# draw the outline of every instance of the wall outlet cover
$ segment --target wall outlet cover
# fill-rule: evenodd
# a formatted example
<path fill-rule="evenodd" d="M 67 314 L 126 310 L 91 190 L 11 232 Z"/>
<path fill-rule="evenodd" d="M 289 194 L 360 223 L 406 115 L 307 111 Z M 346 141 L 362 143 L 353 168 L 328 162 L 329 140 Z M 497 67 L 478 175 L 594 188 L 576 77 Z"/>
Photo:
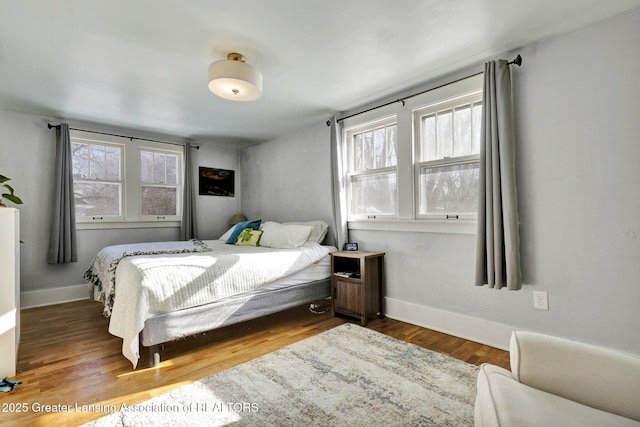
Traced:
<path fill-rule="evenodd" d="M 534 307 L 534 308 L 542 310 L 549 310 L 548 301 L 548 296 L 547 292 L 543 291 L 533 291 Z"/>

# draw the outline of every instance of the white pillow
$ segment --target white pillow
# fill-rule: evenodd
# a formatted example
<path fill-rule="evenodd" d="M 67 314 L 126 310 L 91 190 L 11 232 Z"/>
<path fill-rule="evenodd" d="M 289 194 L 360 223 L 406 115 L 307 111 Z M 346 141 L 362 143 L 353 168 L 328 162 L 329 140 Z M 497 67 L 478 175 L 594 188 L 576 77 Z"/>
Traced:
<path fill-rule="evenodd" d="M 234 223 L 222 236 L 217 240 L 222 240 L 226 241 L 230 237 L 234 230 L 236 226 Z"/>
<path fill-rule="evenodd" d="M 307 241 L 321 244 L 326 236 L 328 229 L 328 224 L 322 221 L 308 221 L 304 222 L 285 222 L 281 225 L 300 225 L 311 226 L 312 230 L 307 240 Z"/>
<path fill-rule="evenodd" d="M 285 225 L 274 222 L 264 222 L 260 228 L 263 232 L 260 242 L 260 246 L 263 246 L 275 248 L 295 248 L 305 244 L 311 232 L 312 228 L 311 226 L 296 225 Z"/>

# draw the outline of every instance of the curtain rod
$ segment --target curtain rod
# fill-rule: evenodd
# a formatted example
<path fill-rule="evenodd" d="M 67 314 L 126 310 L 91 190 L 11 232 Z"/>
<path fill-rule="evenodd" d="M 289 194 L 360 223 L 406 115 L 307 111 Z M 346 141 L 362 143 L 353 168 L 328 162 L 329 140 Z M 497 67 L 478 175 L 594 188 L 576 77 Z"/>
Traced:
<path fill-rule="evenodd" d="M 70 128 L 68 129 L 79 131 L 98 134 L 117 137 L 127 138 L 131 141 L 135 140 L 134 139 L 143 141 L 154 142 L 173 145 L 182 146 L 186 146 L 183 144 L 172 142 L 162 141 L 150 139 L 136 137 L 109 133 L 89 130 L 74 128 Z M 48 129 L 54 128 L 59 129 L 61 125 L 53 125 L 49 123 L 47 125 Z M 199 150 L 200 146 L 192 146 L 190 147 Z"/>
<path fill-rule="evenodd" d="M 483 72 L 478 72 L 455 80 L 420 92 L 413 94 L 407 96 L 393 101 L 388 102 L 384 104 L 361 111 L 336 120 L 340 122 L 346 119 L 356 116 L 396 103 L 400 102 L 404 106 L 406 100 L 423 94 L 458 82 L 478 75 L 483 74 Z M 508 66 L 513 64 L 521 66 L 522 62 L 522 57 L 518 54 L 516 58 L 512 61 L 508 62 Z M 327 126 L 330 126 L 330 121 L 326 121 Z"/>

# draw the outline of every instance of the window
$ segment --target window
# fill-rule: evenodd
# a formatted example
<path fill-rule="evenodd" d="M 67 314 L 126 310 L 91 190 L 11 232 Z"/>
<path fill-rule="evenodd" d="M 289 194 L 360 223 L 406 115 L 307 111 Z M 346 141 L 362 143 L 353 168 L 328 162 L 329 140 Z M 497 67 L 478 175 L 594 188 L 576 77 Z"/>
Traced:
<path fill-rule="evenodd" d="M 346 118 L 341 122 L 344 128 L 342 142 L 347 200 L 347 214 L 350 229 L 372 230 L 474 233 L 477 214 L 482 103 L 483 74 L 479 74 L 425 92 L 396 103 L 387 104 L 383 107 Z"/>
<path fill-rule="evenodd" d="M 180 220 L 182 193 L 182 149 L 169 144 L 155 143 L 105 135 L 99 135 L 73 130 L 71 137 L 76 213 L 76 220 L 80 223 L 105 223 L 175 222 Z"/>
<path fill-rule="evenodd" d="M 481 93 L 421 108 L 414 112 L 414 122 L 417 129 L 418 140 L 416 146 L 416 186 L 417 190 L 416 217 L 426 219 L 470 219 L 476 217 L 478 198 L 479 160 L 482 108 Z"/>
<path fill-rule="evenodd" d="M 74 186 L 74 198 L 76 210 L 76 216 L 79 220 L 88 219 L 122 219 L 123 193 L 123 181 L 122 177 L 123 155 L 124 150 L 122 145 L 112 145 L 86 141 L 79 142 L 73 141 L 72 146 L 72 155 Z"/>
<path fill-rule="evenodd" d="M 169 152 L 153 151 L 146 149 L 140 149 L 141 167 L 141 203 L 143 216 L 176 216 L 178 212 L 179 198 L 178 164 L 179 156 Z"/>
<path fill-rule="evenodd" d="M 361 217 L 395 217 L 397 213 L 397 176 L 396 125 L 395 116 L 379 121 L 369 123 L 347 130 L 346 135 L 347 140 L 348 178 L 348 209 L 350 218 Z"/>

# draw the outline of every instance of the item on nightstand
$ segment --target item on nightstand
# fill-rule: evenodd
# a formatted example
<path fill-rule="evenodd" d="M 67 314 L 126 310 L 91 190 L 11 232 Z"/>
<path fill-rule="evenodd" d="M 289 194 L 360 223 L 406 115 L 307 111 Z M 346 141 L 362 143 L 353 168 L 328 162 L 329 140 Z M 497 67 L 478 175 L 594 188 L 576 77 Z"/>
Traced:
<path fill-rule="evenodd" d="M 348 242 L 344 244 L 344 246 L 343 250 L 348 251 L 358 251 L 358 243 L 352 242 Z"/>

